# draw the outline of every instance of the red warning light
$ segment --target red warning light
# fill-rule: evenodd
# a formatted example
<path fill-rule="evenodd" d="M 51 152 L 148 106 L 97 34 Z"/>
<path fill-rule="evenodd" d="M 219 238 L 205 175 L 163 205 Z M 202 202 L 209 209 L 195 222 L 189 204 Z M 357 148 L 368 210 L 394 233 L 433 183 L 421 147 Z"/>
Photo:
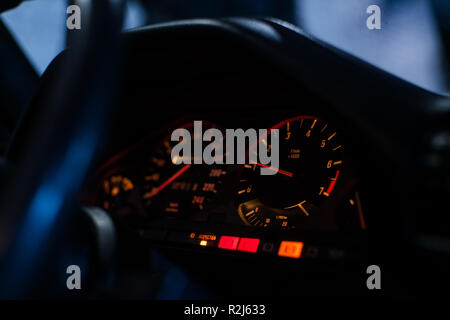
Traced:
<path fill-rule="evenodd" d="M 252 238 L 241 238 L 240 243 L 239 241 L 238 251 L 242 251 L 247 252 L 256 253 L 260 242 L 260 239 Z"/>
<path fill-rule="evenodd" d="M 239 242 L 240 237 L 226 236 L 221 236 L 218 246 L 218 248 L 230 250 L 236 250 Z"/>

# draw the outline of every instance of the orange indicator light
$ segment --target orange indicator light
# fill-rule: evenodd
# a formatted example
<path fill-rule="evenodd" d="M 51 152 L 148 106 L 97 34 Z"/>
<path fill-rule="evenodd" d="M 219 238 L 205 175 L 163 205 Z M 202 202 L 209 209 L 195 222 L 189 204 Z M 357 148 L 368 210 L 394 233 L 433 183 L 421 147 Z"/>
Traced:
<path fill-rule="evenodd" d="M 242 251 L 247 252 L 256 253 L 260 242 L 260 240 L 255 238 L 241 238 L 240 243 L 239 241 L 238 251 Z"/>
<path fill-rule="evenodd" d="M 230 250 L 236 250 L 239 242 L 240 237 L 225 236 L 221 236 L 218 246 L 218 248 Z"/>
<path fill-rule="evenodd" d="M 304 245 L 303 242 L 286 241 L 282 241 L 278 252 L 278 255 L 282 257 L 296 258 L 300 258 L 302 251 Z"/>
<path fill-rule="evenodd" d="M 201 242 L 200 240 L 200 246 L 207 246 L 207 241 L 206 240 L 202 240 Z"/>

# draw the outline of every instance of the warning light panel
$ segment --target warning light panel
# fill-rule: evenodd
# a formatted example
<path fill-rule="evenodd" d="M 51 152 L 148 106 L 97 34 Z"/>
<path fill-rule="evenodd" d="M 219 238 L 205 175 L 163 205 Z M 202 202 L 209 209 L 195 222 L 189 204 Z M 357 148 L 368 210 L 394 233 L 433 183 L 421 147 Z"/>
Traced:
<path fill-rule="evenodd" d="M 248 252 L 252 253 L 256 253 L 260 242 L 260 239 L 252 238 L 241 238 L 240 243 L 239 241 L 238 251 Z"/>
<path fill-rule="evenodd" d="M 226 236 L 221 236 L 218 246 L 218 248 L 230 250 L 236 250 L 239 242 L 240 237 Z"/>
<path fill-rule="evenodd" d="M 212 234 L 198 234 L 197 237 L 198 239 L 202 240 L 215 241 L 217 239 L 216 235 Z"/>
<path fill-rule="evenodd" d="M 302 251 L 304 245 L 303 242 L 288 241 L 282 241 L 280 246 L 279 248 L 278 255 L 282 257 L 296 258 L 300 258 Z"/>

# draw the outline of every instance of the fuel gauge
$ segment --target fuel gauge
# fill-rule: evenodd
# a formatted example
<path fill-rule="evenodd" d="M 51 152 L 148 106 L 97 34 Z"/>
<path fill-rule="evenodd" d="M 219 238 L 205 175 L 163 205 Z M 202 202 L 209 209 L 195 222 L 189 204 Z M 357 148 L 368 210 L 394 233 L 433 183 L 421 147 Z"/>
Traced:
<path fill-rule="evenodd" d="M 127 216 L 131 214 L 139 212 L 139 195 L 131 178 L 121 174 L 114 174 L 109 176 L 108 176 L 103 180 L 101 188 L 102 200 L 102 207 L 107 211 L 112 213 L 118 217 Z"/>

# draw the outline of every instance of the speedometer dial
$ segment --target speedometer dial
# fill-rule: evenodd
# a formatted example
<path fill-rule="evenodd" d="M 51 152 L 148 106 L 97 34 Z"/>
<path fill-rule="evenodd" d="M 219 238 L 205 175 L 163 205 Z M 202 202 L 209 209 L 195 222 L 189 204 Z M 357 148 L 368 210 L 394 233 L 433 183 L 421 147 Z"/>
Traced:
<path fill-rule="evenodd" d="M 171 156 L 172 148 L 177 142 L 170 141 L 170 136 L 165 138 L 149 156 L 144 168 L 142 175 L 143 179 L 143 194 L 142 196 L 146 210 L 150 216 L 161 215 L 170 218 L 176 218 L 189 216 L 195 219 L 202 220 L 206 218 L 203 213 L 208 205 L 214 198 L 221 188 L 223 176 L 227 173 L 223 165 L 207 165 L 185 164 L 177 165 L 173 163 Z M 202 140 L 202 137 L 196 137 L 193 132 L 193 124 L 191 123 L 182 127 L 190 131 L 192 139 L 197 139 Z M 203 122 L 204 127 L 214 127 L 214 125 Z M 194 141 L 190 144 L 194 146 Z"/>
<path fill-rule="evenodd" d="M 320 205 L 332 194 L 335 185 L 341 173 L 343 164 L 343 146 L 339 134 L 326 122 L 312 116 L 300 116 L 286 120 L 275 125 L 272 129 L 278 129 L 280 147 L 279 152 L 280 159 L 277 174 L 273 175 L 260 175 L 258 167 L 266 165 L 258 163 L 250 164 L 243 166 L 238 189 L 238 212 L 242 220 L 249 225 L 263 227 L 269 227 L 294 228 L 318 213 Z M 277 134 L 275 130 L 268 134 Z M 248 152 L 255 152 L 251 148 Z"/>

